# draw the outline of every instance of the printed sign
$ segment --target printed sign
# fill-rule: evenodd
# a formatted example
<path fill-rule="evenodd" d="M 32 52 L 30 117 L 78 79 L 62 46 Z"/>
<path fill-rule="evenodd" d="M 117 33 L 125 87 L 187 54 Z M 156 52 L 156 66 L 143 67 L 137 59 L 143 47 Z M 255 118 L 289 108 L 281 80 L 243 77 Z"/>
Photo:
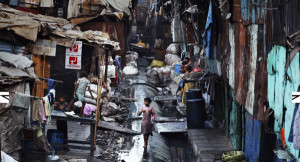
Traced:
<path fill-rule="evenodd" d="M 300 92 L 292 92 L 292 103 L 300 103 Z"/>
<path fill-rule="evenodd" d="M 9 92 L 0 92 L 0 103 L 9 103 Z"/>
<path fill-rule="evenodd" d="M 82 41 L 76 41 L 76 42 L 73 47 L 74 48 L 66 48 L 66 53 L 65 68 L 68 69 L 81 69 L 81 63 L 82 47 Z"/>

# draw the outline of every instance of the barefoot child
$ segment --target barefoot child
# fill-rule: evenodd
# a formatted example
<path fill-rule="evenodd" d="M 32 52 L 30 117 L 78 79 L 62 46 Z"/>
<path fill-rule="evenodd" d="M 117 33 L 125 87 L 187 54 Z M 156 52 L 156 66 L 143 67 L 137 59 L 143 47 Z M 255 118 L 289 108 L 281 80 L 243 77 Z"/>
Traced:
<path fill-rule="evenodd" d="M 141 115 L 143 112 L 143 118 L 141 124 L 141 133 L 143 134 L 144 138 L 144 148 L 146 148 L 148 144 L 148 139 L 149 135 L 152 135 L 152 131 L 151 116 L 154 116 L 155 118 L 155 113 L 154 108 L 150 106 L 151 101 L 152 100 L 148 97 L 144 99 L 144 102 L 145 106 L 140 109 L 138 114 Z"/>

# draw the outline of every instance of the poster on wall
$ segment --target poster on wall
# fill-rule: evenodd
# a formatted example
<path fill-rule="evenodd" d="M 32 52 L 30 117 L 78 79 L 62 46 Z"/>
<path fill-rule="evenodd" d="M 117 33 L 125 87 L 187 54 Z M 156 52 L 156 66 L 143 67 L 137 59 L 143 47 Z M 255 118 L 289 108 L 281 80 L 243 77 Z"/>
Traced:
<path fill-rule="evenodd" d="M 81 64 L 82 48 L 82 41 L 76 41 L 73 47 L 74 48 L 66 48 L 66 52 L 65 65 L 65 69 L 81 69 Z"/>

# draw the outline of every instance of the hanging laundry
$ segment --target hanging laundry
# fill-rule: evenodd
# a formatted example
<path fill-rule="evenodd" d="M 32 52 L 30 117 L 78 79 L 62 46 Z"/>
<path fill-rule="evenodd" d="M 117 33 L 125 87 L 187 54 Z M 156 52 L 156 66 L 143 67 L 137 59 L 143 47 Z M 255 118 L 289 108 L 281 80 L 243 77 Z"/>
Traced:
<path fill-rule="evenodd" d="M 43 104 L 41 99 L 35 99 L 33 102 L 33 104 L 31 112 L 31 117 L 32 121 L 38 121 L 43 122 Z"/>
<path fill-rule="evenodd" d="M 202 35 L 203 39 L 203 45 L 205 46 L 206 50 L 206 57 L 212 59 L 214 59 L 213 41 L 214 36 L 213 35 L 214 31 L 212 25 L 211 25 L 213 22 L 213 12 L 212 8 L 213 8 L 212 0 L 211 0 L 209 6 L 208 14 L 205 28 L 205 33 Z"/>
<path fill-rule="evenodd" d="M 47 119 L 46 121 L 46 124 L 50 124 L 51 120 L 51 108 L 48 96 L 45 96 L 44 98 L 43 96 L 44 104 L 45 115 Z"/>
<path fill-rule="evenodd" d="M 297 113 L 299 104 L 296 104 L 294 110 L 294 111 L 292 120 L 291 125 L 290 129 L 291 127 L 288 139 L 289 142 L 293 142 L 293 130 L 295 117 Z"/>
<path fill-rule="evenodd" d="M 32 96 L 28 95 L 22 93 L 16 92 L 15 93 L 13 100 L 12 106 L 15 107 L 28 109 L 30 105 L 30 97 Z"/>
<path fill-rule="evenodd" d="M 294 149 L 300 149 L 300 113 L 299 109 L 300 105 L 299 103 L 298 106 L 294 122 L 293 131 L 293 145 Z"/>
<path fill-rule="evenodd" d="M 51 89 L 55 89 L 54 80 L 52 79 L 48 79 L 48 93 Z"/>

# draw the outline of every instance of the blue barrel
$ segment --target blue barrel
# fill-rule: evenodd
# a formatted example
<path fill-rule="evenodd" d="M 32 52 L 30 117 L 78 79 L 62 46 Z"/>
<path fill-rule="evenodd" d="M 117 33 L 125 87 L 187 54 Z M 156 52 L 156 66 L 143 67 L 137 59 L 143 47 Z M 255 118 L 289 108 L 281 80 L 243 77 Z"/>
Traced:
<path fill-rule="evenodd" d="M 205 100 L 203 99 L 191 99 L 186 101 L 186 108 L 187 124 L 187 128 L 190 129 L 200 129 L 205 128 L 205 121 L 206 115 Z"/>
<path fill-rule="evenodd" d="M 189 89 L 188 91 L 187 89 L 185 96 L 186 94 L 186 102 L 187 100 L 196 99 L 202 99 L 203 98 L 202 95 L 202 91 L 199 89 Z"/>
<path fill-rule="evenodd" d="M 61 132 L 59 132 L 55 129 L 49 129 L 47 132 L 47 136 L 48 142 L 51 144 L 49 145 L 56 144 L 64 144 L 64 134 Z M 55 150 L 63 150 L 64 147 L 61 147 L 53 146 L 51 147 Z"/>

